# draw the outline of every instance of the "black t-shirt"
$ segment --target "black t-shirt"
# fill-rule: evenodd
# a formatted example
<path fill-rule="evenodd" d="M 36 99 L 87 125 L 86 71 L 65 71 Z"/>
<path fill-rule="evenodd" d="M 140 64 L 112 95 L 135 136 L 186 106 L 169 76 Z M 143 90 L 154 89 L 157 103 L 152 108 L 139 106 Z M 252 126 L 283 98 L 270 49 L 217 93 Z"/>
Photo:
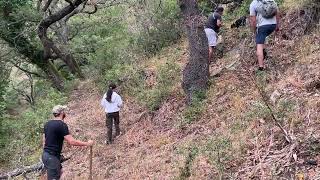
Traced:
<path fill-rule="evenodd" d="M 64 139 L 64 136 L 69 135 L 69 132 L 67 124 L 60 120 L 51 120 L 47 122 L 44 127 L 45 141 L 44 151 L 48 153 L 59 157 L 61 153 Z"/>
<path fill-rule="evenodd" d="M 205 26 L 205 28 L 209 28 L 214 30 L 217 34 L 219 32 L 220 28 L 217 24 L 217 20 L 220 19 L 218 20 L 222 20 L 221 15 L 219 13 L 215 12 L 211 14 L 210 15 L 208 18 L 207 22 Z"/>

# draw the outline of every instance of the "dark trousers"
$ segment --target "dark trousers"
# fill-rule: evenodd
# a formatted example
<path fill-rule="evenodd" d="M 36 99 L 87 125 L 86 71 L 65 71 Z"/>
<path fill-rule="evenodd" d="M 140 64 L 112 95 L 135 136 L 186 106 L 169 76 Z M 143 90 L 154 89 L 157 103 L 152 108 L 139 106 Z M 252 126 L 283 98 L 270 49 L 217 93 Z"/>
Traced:
<path fill-rule="evenodd" d="M 59 180 L 61 175 L 61 170 L 62 168 L 60 159 L 56 156 L 52 155 L 47 152 L 43 152 L 42 159 L 42 161 L 47 172 L 47 180 Z"/>
<path fill-rule="evenodd" d="M 120 130 L 119 123 L 120 125 L 119 118 L 119 112 L 115 112 L 113 113 L 107 113 L 106 116 L 107 135 L 107 138 L 108 142 L 112 142 L 112 137 L 113 123 L 115 126 L 116 134 L 115 134 L 116 136 L 120 135 Z"/>

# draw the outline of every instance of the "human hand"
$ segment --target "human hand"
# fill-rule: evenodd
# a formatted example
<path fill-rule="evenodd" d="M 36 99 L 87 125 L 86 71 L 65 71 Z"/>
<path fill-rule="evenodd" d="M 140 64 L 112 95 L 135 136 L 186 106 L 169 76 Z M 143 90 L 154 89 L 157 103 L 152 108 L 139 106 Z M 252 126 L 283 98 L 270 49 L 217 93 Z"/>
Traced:
<path fill-rule="evenodd" d="M 280 30 L 280 25 L 278 23 L 276 26 L 276 32 L 279 32 Z"/>
<path fill-rule="evenodd" d="M 87 142 L 87 146 L 93 146 L 94 142 L 95 141 L 90 140 Z"/>

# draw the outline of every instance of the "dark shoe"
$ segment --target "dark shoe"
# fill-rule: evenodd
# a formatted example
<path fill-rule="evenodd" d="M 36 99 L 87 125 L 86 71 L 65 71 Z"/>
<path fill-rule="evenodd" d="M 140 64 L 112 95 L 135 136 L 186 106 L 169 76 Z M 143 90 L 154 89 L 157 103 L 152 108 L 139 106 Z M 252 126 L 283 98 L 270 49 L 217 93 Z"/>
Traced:
<path fill-rule="evenodd" d="M 258 71 L 265 71 L 265 68 L 264 67 L 260 67 L 259 66 Z"/>
<path fill-rule="evenodd" d="M 115 134 L 116 137 L 122 135 L 121 131 L 117 132 Z"/>
<path fill-rule="evenodd" d="M 105 140 L 107 141 L 104 142 L 108 145 L 112 144 L 112 141 Z"/>

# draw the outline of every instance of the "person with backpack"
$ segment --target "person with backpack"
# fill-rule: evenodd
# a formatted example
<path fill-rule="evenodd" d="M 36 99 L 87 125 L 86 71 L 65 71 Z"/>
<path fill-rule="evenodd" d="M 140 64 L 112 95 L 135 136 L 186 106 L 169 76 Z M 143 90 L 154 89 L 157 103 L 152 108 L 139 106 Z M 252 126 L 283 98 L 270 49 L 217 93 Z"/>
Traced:
<path fill-rule="evenodd" d="M 115 92 L 115 91 L 117 87 L 114 83 L 111 83 L 108 88 L 107 94 L 106 92 L 103 96 L 103 97 L 101 101 L 101 105 L 104 109 L 106 114 L 107 137 L 106 144 L 112 144 L 113 140 L 112 134 L 113 124 L 115 125 L 115 129 L 116 131 L 115 136 L 119 136 L 120 134 L 120 127 L 119 112 L 122 106 L 123 106 L 123 102 L 121 96 Z"/>
<path fill-rule="evenodd" d="M 208 61 L 210 65 L 211 62 L 213 57 L 214 50 L 217 44 L 218 36 L 218 34 L 222 25 L 222 17 L 224 9 L 223 7 L 218 7 L 208 18 L 207 22 L 206 22 L 204 31 L 205 31 L 208 40 L 209 50 L 209 57 Z"/>
<path fill-rule="evenodd" d="M 93 141 L 91 140 L 85 142 L 77 140 L 71 135 L 69 131 L 68 126 L 64 121 L 66 117 L 66 113 L 67 107 L 59 105 L 54 106 L 52 112 L 54 117 L 53 120 L 49 120 L 44 126 L 43 147 L 42 161 L 47 172 L 47 180 L 59 180 L 61 176 L 62 172 L 62 167 L 61 163 L 62 159 L 61 153 L 63 145 L 64 139 L 69 144 L 73 146 L 93 146 Z"/>
<path fill-rule="evenodd" d="M 250 24 L 251 28 L 255 35 L 256 45 L 256 53 L 258 60 L 259 67 L 258 70 L 263 71 L 265 68 L 264 59 L 266 55 L 265 46 L 264 48 L 265 41 L 268 36 L 275 31 L 278 31 L 280 26 L 279 10 L 275 0 L 253 0 L 250 5 Z"/>

